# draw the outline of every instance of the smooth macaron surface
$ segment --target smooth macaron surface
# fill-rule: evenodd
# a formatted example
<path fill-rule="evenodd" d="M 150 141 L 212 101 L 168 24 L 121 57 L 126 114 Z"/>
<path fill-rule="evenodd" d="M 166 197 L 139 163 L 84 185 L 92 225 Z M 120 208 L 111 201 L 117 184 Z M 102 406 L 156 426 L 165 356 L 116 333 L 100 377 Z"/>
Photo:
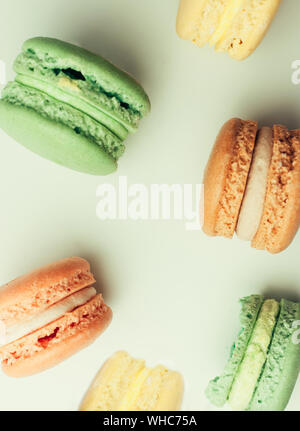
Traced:
<path fill-rule="evenodd" d="M 116 170 L 118 160 L 125 150 L 123 142 L 129 134 L 136 131 L 140 121 L 150 110 L 149 98 L 139 84 L 127 74 L 102 58 L 74 45 L 54 39 L 41 37 L 31 39 L 25 42 L 21 53 L 13 64 L 17 74 L 14 82 L 8 84 L 3 91 L 0 110 L 0 127 L 15 139 L 29 149 L 43 157 L 69 168 L 94 175 L 106 175 Z M 22 112 L 24 112 L 24 122 L 22 122 Z M 18 120 L 13 123 L 15 116 Z"/>

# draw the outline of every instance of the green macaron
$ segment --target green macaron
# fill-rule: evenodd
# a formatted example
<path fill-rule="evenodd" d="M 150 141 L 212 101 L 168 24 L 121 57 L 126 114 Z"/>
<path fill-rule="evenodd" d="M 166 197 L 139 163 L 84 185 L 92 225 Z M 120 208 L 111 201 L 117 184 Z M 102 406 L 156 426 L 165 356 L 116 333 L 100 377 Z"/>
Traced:
<path fill-rule="evenodd" d="M 16 78 L 4 88 L 0 102 L 0 127 L 8 134 L 29 149 L 43 157 L 69 168 L 94 175 L 106 175 L 116 170 L 118 160 L 125 150 L 124 141 L 130 133 L 134 133 L 138 128 L 140 120 L 150 112 L 149 99 L 142 87 L 131 77 L 104 59 L 83 49 L 65 42 L 49 38 L 37 37 L 24 42 L 21 54 L 15 60 L 14 67 Z"/>
<path fill-rule="evenodd" d="M 232 348 L 229 360 L 222 375 L 211 380 L 206 390 L 206 396 L 215 406 L 222 407 L 227 401 L 233 410 L 268 411 L 280 411 L 286 408 L 297 380 L 300 369 L 300 342 L 295 335 L 295 323 L 300 324 L 300 304 L 282 299 L 280 303 L 273 299 L 265 299 L 260 295 L 252 295 L 241 300 L 242 307 L 240 317 L 242 328 L 237 339 Z"/>

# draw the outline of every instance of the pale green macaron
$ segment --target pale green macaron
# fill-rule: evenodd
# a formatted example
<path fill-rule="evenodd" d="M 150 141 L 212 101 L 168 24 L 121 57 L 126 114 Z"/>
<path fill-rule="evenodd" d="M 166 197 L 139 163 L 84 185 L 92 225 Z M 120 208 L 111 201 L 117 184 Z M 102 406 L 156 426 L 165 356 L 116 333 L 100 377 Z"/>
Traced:
<path fill-rule="evenodd" d="M 21 53 L 14 62 L 14 69 L 17 74 L 15 79 L 4 88 L 0 102 L 0 126 L 5 132 L 27 148 L 45 158 L 64 166 L 78 171 L 95 175 L 106 175 L 116 170 L 118 160 L 125 150 L 124 141 L 129 134 L 137 130 L 140 120 L 150 112 L 149 98 L 141 86 L 130 76 L 99 56 L 86 50 L 65 42 L 50 38 L 36 37 L 25 42 Z"/>
<path fill-rule="evenodd" d="M 261 295 L 252 295 L 241 300 L 242 308 L 240 318 L 242 327 L 238 337 L 232 348 L 230 357 L 222 375 L 211 380 L 206 390 L 207 397 L 215 406 L 222 407 L 227 402 L 233 410 L 268 411 L 280 411 L 285 409 L 289 401 L 300 371 L 300 340 L 297 334 L 300 324 L 300 304 L 282 299 L 280 303 L 273 299 L 266 299 Z"/>

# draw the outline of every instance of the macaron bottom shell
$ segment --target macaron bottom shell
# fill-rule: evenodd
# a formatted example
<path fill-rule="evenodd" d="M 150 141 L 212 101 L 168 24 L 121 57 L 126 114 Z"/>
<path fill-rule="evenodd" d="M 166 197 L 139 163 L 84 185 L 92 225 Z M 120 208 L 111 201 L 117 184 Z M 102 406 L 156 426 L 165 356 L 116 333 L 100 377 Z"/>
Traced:
<path fill-rule="evenodd" d="M 76 171 L 93 175 L 107 175 L 113 172 L 117 169 L 117 162 L 100 147 L 85 137 L 78 134 L 73 130 L 66 126 L 46 118 L 40 115 L 32 109 L 11 104 L 2 100 L 0 102 L 0 126 L 6 133 L 28 149 L 44 158 Z"/>
<path fill-rule="evenodd" d="M 101 295 L 98 295 L 87 303 L 48 325 L 16 341 L 5 346 L 0 349 L 0 355 L 2 362 L 2 369 L 9 377 L 26 377 L 43 371 L 56 365 L 92 343 L 108 326 L 112 318 L 112 312 L 110 308 L 105 305 Z"/>

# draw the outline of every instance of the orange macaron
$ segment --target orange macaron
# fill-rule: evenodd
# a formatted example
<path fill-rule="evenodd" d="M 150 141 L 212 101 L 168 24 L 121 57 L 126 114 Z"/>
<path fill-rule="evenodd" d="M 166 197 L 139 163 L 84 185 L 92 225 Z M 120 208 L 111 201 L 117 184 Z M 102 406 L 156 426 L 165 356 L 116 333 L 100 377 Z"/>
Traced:
<path fill-rule="evenodd" d="M 54 263 L 36 270 L 13 281 L 0 288 L 0 312 L 1 334 L 0 356 L 3 371 L 8 375 L 14 377 L 24 377 L 37 373 L 54 366 L 93 342 L 108 326 L 112 317 L 111 309 L 105 304 L 101 294 L 97 294 L 96 290 L 93 286 L 95 281 L 87 261 L 78 257 L 71 257 Z"/>
<path fill-rule="evenodd" d="M 240 239 L 250 241 L 252 247 L 268 251 L 272 253 L 279 253 L 289 246 L 298 230 L 300 222 L 300 130 L 288 130 L 287 126 L 275 125 L 271 128 L 267 127 L 258 128 L 258 124 L 253 121 L 245 121 L 235 118 L 225 123 L 217 138 L 205 171 L 204 180 L 204 220 L 203 229 L 206 234 L 213 236 L 223 236 L 231 239 L 235 232 Z"/>

